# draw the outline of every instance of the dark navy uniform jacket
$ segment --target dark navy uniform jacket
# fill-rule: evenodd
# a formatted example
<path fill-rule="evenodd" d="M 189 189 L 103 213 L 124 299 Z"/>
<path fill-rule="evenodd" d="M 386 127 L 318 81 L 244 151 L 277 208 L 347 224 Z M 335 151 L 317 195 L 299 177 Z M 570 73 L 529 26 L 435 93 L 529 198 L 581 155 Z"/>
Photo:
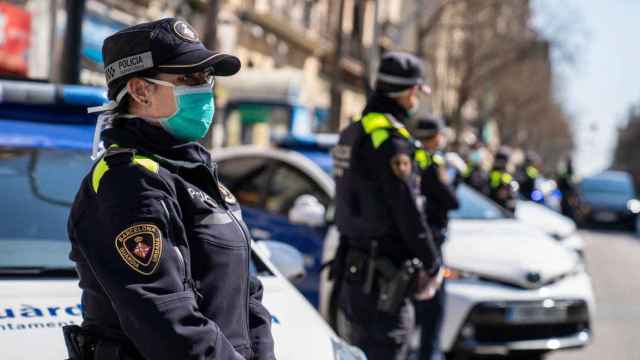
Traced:
<path fill-rule="evenodd" d="M 408 259 L 417 258 L 422 261 L 427 271 L 437 271 L 439 264 L 439 258 L 423 214 L 418 203 L 420 192 L 414 158 L 415 146 L 404 126 L 398 120 L 406 119 L 407 113 L 403 108 L 387 96 L 375 92 L 364 111 L 361 120 L 354 122 L 342 131 L 338 144 L 332 152 L 334 158 L 336 187 L 336 224 L 342 236 L 348 239 L 350 246 L 366 250 L 374 239 L 378 239 L 378 254 L 386 257 L 398 264 Z"/>
<path fill-rule="evenodd" d="M 161 128 L 153 126 L 140 119 L 129 119 L 102 134 L 109 151 L 94 166 L 82 183 L 70 215 L 68 230 L 72 245 L 70 257 L 75 262 L 81 280 L 84 328 L 95 328 L 122 335 L 146 359 L 275 359 L 271 331 L 271 316 L 261 303 L 262 287 L 258 279 L 249 275 L 250 236 L 235 198 L 218 181 L 214 164 L 205 148 L 195 143 L 180 144 Z"/>
<path fill-rule="evenodd" d="M 424 161 L 419 163 L 421 170 L 421 191 L 427 200 L 425 203 L 425 211 L 428 223 L 433 232 L 436 245 L 441 246 L 445 236 L 449 218 L 448 214 L 451 210 L 459 208 L 459 204 L 455 189 L 453 185 L 442 181 L 439 173 L 446 170 L 446 164 L 442 155 L 438 153 L 432 154 L 423 149 L 424 155 Z"/>

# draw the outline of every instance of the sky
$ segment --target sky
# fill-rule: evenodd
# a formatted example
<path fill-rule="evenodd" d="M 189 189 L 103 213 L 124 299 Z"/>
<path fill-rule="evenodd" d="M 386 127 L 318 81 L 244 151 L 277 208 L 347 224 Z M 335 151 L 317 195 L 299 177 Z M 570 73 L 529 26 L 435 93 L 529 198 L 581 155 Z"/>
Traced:
<path fill-rule="evenodd" d="M 604 169 L 610 164 L 612 153 L 615 148 L 617 128 L 624 124 L 624 116 L 631 105 L 640 101 L 640 42 L 639 35 L 640 0 L 534 0 L 537 26 L 551 37 L 559 41 L 575 51 L 575 61 L 571 64 L 561 60 L 561 56 L 555 56 L 553 61 L 554 71 L 558 79 L 558 95 L 574 118 L 573 125 L 576 142 L 576 151 L 574 155 L 576 169 L 579 175 L 587 175 Z"/>

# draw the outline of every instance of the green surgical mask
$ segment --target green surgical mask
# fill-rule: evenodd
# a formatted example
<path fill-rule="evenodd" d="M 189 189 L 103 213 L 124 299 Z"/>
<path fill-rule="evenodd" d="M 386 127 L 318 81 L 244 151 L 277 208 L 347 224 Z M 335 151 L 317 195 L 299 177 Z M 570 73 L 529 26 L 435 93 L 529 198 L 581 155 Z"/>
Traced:
<path fill-rule="evenodd" d="M 146 80 L 152 83 L 173 88 L 176 105 L 176 112 L 172 115 L 168 117 L 159 119 L 163 128 L 173 136 L 178 139 L 186 141 L 196 141 L 203 138 L 206 134 L 213 120 L 215 109 L 214 99 L 211 84 L 205 84 L 197 86 L 177 86 L 169 82 L 148 78 Z"/>

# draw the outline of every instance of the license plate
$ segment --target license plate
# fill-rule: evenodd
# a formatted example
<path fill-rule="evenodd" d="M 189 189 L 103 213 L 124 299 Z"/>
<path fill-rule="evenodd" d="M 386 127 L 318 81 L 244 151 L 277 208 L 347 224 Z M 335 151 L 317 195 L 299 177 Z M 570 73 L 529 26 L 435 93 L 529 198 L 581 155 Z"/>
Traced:
<path fill-rule="evenodd" d="M 601 212 L 598 212 L 594 214 L 594 218 L 596 221 L 605 222 L 613 222 L 617 220 L 617 215 L 612 212 L 605 211 Z"/>
<path fill-rule="evenodd" d="M 567 312 L 566 308 L 554 307 L 530 306 L 519 306 L 517 307 L 510 308 L 507 314 L 507 318 L 508 322 L 518 324 L 547 323 L 565 322 L 567 318 Z"/>

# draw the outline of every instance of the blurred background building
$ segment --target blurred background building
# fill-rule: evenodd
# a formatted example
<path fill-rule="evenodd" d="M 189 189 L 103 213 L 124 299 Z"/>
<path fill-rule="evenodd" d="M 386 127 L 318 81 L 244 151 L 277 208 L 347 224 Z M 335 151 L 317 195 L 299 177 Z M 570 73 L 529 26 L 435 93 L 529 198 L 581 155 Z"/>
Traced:
<path fill-rule="evenodd" d="M 550 58 L 551 51 L 563 45 L 546 40 L 533 26 L 530 0 L 160 0 L 2 0 L 0 4 L 0 71 L 2 76 L 99 85 L 104 85 L 101 45 L 106 36 L 128 25 L 168 16 L 183 17 L 194 25 L 207 46 L 239 55 L 243 63 L 243 71 L 237 76 L 219 80 L 216 86 L 218 106 L 225 110 L 212 136 L 213 145 L 266 144 L 276 138 L 292 134 L 302 136 L 315 132 L 336 131 L 362 110 L 371 86 L 380 54 L 387 50 L 403 50 L 415 52 L 425 59 L 433 92 L 431 97 L 422 101 L 422 111 L 446 117 L 456 136 L 456 143 L 461 151 L 479 140 L 493 150 L 502 144 L 540 152 L 551 170 L 570 153 L 573 146 L 569 117 L 556 99 L 554 79 Z"/>

